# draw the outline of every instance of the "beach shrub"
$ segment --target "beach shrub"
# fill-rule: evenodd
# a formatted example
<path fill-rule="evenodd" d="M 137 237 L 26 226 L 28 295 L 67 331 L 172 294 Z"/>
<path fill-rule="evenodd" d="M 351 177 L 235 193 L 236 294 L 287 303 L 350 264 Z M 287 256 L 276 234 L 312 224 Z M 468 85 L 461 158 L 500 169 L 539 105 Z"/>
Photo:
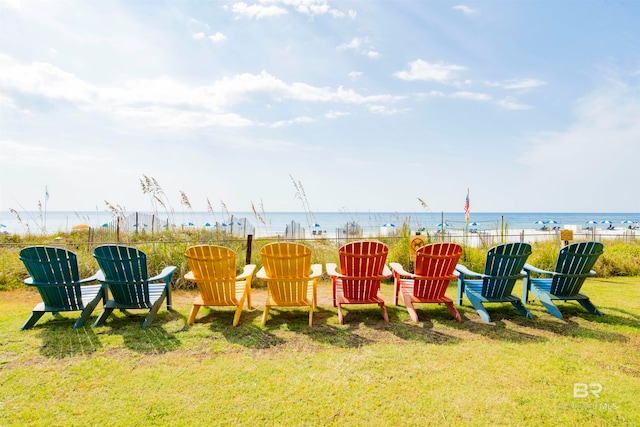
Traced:
<path fill-rule="evenodd" d="M 138 233 L 137 237 L 121 244 L 138 247 L 147 254 L 149 274 L 156 274 L 170 264 L 178 267 L 173 280 L 173 286 L 177 289 L 195 289 L 195 285 L 184 280 L 188 267 L 184 254 L 187 247 L 199 244 L 216 244 L 231 248 L 237 255 L 237 265 L 239 272 L 245 264 L 247 240 L 243 238 L 234 238 L 225 234 L 179 233 L 163 234 Z M 53 245 L 67 248 L 77 254 L 81 276 L 88 277 L 95 273 L 98 267 L 93 255 L 93 250 L 97 245 L 114 242 L 100 242 L 98 232 L 94 235 L 72 233 L 47 236 L 0 236 L 5 240 L 0 240 L 0 291 L 23 286 L 23 280 L 28 276 L 18 255 L 21 248 L 33 245 Z M 594 268 L 599 277 L 624 276 L 640 276 L 640 241 L 611 240 L 603 242 L 605 247 L 604 253 L 599 259 Z M 329 263 L 339 263 L 338 248 L 347 242 L 343 239 L 319 238 L 299 241 L 312 249 L 312 263 L 322 265 L 327 280 L 325 265 Z M 389 246 L 388 262 L 398 262 L 410 269 L 409 254 L 410 230 L 403 226 L 396 236 L 376 238 Z M 554 268 L 560 246 L 557 240 L 533 243 L 533 251 L 528 263 L 549 271 Z M 466 247 L 459 262 L 474 271 L 483 273 L 488 247 Z M 277 238 L 253 239 L 251 261 L 259 270 L 262 266 L 259 253 L 263 245 L 282 240 Z M 266 286 L 261 280 L 254 279 L 253 285 L 257 287 Z"/>

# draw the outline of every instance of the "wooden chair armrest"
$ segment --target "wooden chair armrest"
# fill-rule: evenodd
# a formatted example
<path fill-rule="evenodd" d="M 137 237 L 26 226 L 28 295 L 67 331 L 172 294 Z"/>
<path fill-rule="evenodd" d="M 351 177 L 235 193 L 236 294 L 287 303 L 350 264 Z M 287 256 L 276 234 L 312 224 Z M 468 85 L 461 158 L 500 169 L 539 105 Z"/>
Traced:
<path fill-rule="evenodd" d="M 415 274 L 407 272 L 400 263 L 393 262 L 389 264 L 391 265 L 390 266 L 393 271 L 395 276 L 400 277 L 404 277 L 415 278 L 416 276 Z"/>
<path fill-rule="evenodd" d="M 326 266 L 326 270 L 328 275 L 332 277 L 339 277 L 343 276 L 337 271 L 337 264 L 333 263 L 327 263 Z"/>
<path fill-rule="evenodd" d="M 311 279 L 315 279 L 322 276 L 322 265 L 320 264 L 314 264 L 312 265 L 311 266 L 311 273 L 310 277 Z"/>
<path fill-rule="evenodd" d="M 236 277 L 236 280 L 244 280 L 250 277 L 254 274 L 256 267 L 256 265 L 252 264 L 248 264 L 244 266 L 242 274 Z"/>
<path fill-rule="evenodd" d="M 157 275 L 153 277 L 148 279 L 148 282 L 154 282 L 166 280 L 166 278 L 172 275 L 177 268 L 176 266 L 167 266 Z"/>
<path fill-rule="evenodd" d="M 484 274 L 471 271 L 466 266 L 459 264 L 457 264 L 455 268 L 456 271 L 464 275 L 465 275 L 482 278 L 489 277 L 491 277 Z"/>
<path fill-rule="evenodd" d="M 527 263 L 527 264 L 524 265 L 523 269 L 524 269 L 526 273 L 534 272 L 539 274 L 550 275 L 552 276 L 556 274 L 555 273 L 551 271 L 544 270 Z"/>
<path fill-rule="evenodd" d="M 264 268 L 265 267 L 261 267 L 259 271 L 256 273 L 256 277 L 260 278 L 258 279 L 262 279 L 266 280 L 270 278 L 266 275 L 266 272 Z"/>

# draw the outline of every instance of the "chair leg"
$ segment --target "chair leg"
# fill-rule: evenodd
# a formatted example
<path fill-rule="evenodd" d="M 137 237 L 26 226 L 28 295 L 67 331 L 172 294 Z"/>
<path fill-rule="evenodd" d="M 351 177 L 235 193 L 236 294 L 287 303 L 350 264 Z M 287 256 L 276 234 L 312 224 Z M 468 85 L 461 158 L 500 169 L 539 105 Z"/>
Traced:
<path fill-rule="evenodd" d="M 233 323 L 233 327 L 235 327 L 238 325 L 242 312 L 243 306 L 243 302 L 241 302 L 237 307 L 234 316 Z"/>
<path fill-rule="evenodd" d="M 461 316 L 455 306 L 453 302 L 447 302 L 445 304 L 447 308 L 452 315 L 458 322 L 462 322 L 462 320 Z"/>
<path fill-rule="evenodd" d="M 172 294 L 171 289 L 170 278 L 169 281 L 166 285 L 166 298 L 167 310 L 172 310 Z"/>
<path fill-rule="evenodd" d="M 269 306 L 265 305 L 263 313 L 261 325 L 264 326 L 265 326 L 267 320 L 269 308 Z"/>
<path fill-rule="evenodd" d="M 468 293 L 466 293 L 467 296 L 483 321 L 487 323 L 491 323 L 491 319 L 486 309 L 480 300 L 472 294 Z"/>
<path fill-rule="evenodd" d="M 21 328 L 21 330 L 26 330 L 32 328 L 43 315 L 44 315 L 45 311 L 38 311 L 34 310 L 29 318 L 24 324 Z"/>
<path fill-rule="evenodd" d="M 162 296 L 152 307 L 145 319 L 142 325 L 142 329 L 144 329 L 148 327 L 153 321 L 163 302 L 164 298 Z"/>
<path fill-rule="evenodd" d="M 396 278 L 394 281 L 394 305 L 398 306 L 398 296 L 400 289 L 400 284 L 399 279 Z M 404 298 L 404 299 L 406 303 L 406 298 Z"/>
<path fill-rule="evenodd" d="M 460 306 L 462 305 L 462 302 L 465 285 L 464 287 L 464 282 L 460 277 L 458 280 L 457 299 L 457 305 Z"/>
<path fill-rule="evenodd" d="M 403 292 L 403 297 L 404 303 L 411 319 L 412 320 L 416 323 L 418 323 L 419 319 L 415 308 L 411 299 L 410 295 L 404 294 Z"/>
<path fill-rule="evenodd" d="M 187 325 L 192 325 L 195 321 L 195 319 L 199 310 L 201 306 L 199 305 L 193 304 L 191 309 L 189 317 L 187 321 Z"/>
<path fill-rule="evenodd" d="M 389 323 L 389 319 L 388 314 L 386 307 L 384 303 L 380 303 L 379 305 L 382 311 L 382 314 L 384 319 L 386 323 Z"/>
<path fill-rule="evenodd" d="M 529 303 L 528 297 L 530 288 L 530 281 L 528 277 L 524 277 L 523 281 L 522 302 L 525 304 Z"/>
<path fill-rule="evenodd" d="M 591 314 L 601 316 L 603 316 L 603 312 L 602 314 L 591 302 L 590 299 L 586 298 L 588 299 L 579 299 L 577 300 L 580 305 L 584 308 Z"/>
<path fill-rule="evenodd" d="M 85 307 L 80 316 L 76 322 L 73 327 L 73 329 L 77 329 L 82 327 L 84 324 L 89 318 L 97 305 L 102 298 L 97 298 Z"/>
<path fill-rule="evenodd" d="M 343 324 L 343 316 L 342 307 L 341 303 L 337 303 L 338 318 L 339 324 Z"/>
<path fill-rule="evenodd" d="M 540 302 L 547 310 L 551 315 L 559 319 L 563 319 L 563 315 L 555 305 L 551 299 L 547 294 L 543 292 L 536 293 L 536 295 Z"/>
<path fill-rule="evenodd" d="M 516 300 L 518 301 L 511 301 L 512 304 L 520 314 L 528 319 L 533 319 L 532 315 L 526 308 L 523 304 L 521 300 Z"/>
<path fill-rule="evenodd" d="M 247 299 L 247 308 L 248 310 L 252 310 L 252 299 L 251 290 L 250 286 L 248 286 L 246 291 Z"/>
<path fill-rule="evenodd" d="M 95 327 L 102 326 L 106 321 L 106 320 L 109 316 L 114 310 L 114 308 L 110 307 L 104 307 L 103 311 L 96 321 L 95 323 L 94 321 L 93 327 Z"/>
<path fill-rule="evenodd" d="M 313 325 L 313 314 L 314 308 L 313 303 L 310 307 L 309 320 L 309 327 L 312 327 Z"/>

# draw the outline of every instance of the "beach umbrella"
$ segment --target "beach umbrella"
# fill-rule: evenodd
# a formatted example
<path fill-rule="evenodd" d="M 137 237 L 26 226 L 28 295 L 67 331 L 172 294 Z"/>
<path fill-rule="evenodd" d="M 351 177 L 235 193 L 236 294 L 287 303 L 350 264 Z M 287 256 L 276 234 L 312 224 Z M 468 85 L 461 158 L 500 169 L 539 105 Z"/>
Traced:
<path fill-rule="evenodd" d="M 546 223 L 549 224 L 557 224 L 559 223 L 555 220 L 551 219 L 552 220 L 547 220 Z"/>
<path fill-rule="evenodd" d="M 437 227 L 442 227 L 444 224 L 444 227 L 450 227 L 450 225 L 449 224 L 445 222 L 446 223 L 439 223 L 438 222 Z"/>
<path fill-rule="evenodd" d="M 597 224 L 597 221 L 591 220 L 587 221 L 586 220 L 585 224 L 592 225 L 593 225 Z"/>
<path fill-rule="evenodd" d="M 538 225 L 542 225 L 546 223 L 545 221 L 539 220 L 537 222 L 536 220 L 534 224 Z"/>
<path fill-rule="evenodd" d="M 477 222 L 473 222 L 468 225 L 471 227 L 477 227 L 478 225 L 478 223 Z"/>
<path fill-rule="evenodd" d="M 314 227 L 318 228 L 319 226 L 320 228 L 320 224 L 316 223 L 315 222 Z"/>
<path fill-rule="evenodd" d="M 603 220 L 599 223 L 604 224 L 612 224 L 612 222 L 608 220 Z"/>
<path fill-rule="evenodd" d="M 87 224 L 77 224 L 72 227 L 72 230 L 86 230 L 90 228 L 91 227 Z"/>
<path fill-rule="evenodd" d="M 207 222 L 203 225 L 206 227 L 210 227 L 212 225 L 208 222 Z"/>
<path fill-rule="evenodd" d="M 0 224 L 0 227 L 6 228 L 6 225 L 4 224 Z"/>
<path fill-rule="evenodd" d="M 622 223 L 620 224 L 627 224 L 625 225 L 634 224 L 634 221 L 628 220 L 624 220 L 620 222 Z"/>
<path fill-rule="evenodd" d="M 394 227 L 396 226 L 392 223 L 386 223 L 382 225 L 385 227 Z"/>

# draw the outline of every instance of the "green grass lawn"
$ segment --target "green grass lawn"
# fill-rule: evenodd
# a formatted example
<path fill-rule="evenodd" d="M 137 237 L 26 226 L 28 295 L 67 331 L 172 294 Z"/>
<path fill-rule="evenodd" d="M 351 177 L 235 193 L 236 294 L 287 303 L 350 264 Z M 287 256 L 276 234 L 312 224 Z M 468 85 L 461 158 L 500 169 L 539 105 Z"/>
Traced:
<path fill-rule="evenodd" d="M 141 330 L 142 312 L 112 314 L 104 327 L 71 330 L 76 314 L 68 312 L 57 317 L 46 314 L 31 331 L 18 331 L 40 298 L 31 289 L 0 292 L 0 426 L 168 425 L 172 426 L 251 425 L 266 421 L 267 425 L 441 426 L 530 425 L 640 425 L 640 278 L 589 279 L 583 288 L 605 317 L 591 316 L 575 302 L 560 303 L 564 321 L 550 316 L 537 301 L 529 305 L 535 320 L 521 318 L 510 304 L 488 306 L 494 322 L 485 325 L 467 301 L 460 309 L 464 322 L 455 322 L 443 306 L 419 306 L 420 324 L 411 323 L 404 306 L 389 305 L 390 324 L 385 324 L 377 306 L 346 307 L 345 325 L 339 325 L 331 302 L 329 282 L 320 282 L 320 306 L 314 316 L 314 328 L 307 327 L 308 313 L 302 309 L 273 310 L 265 328 L 259 327 L 265 289 L 254 289 L 255 310 L 243 312 L 238 328 L 232 328 L 233 309 L 202 309 L 194 326 L 185 326 L 194 291 L 174 292 L 174 312 L 163 308 L 149 330 Z M 392 301 L 392 284 L 383 284 L 386 301 Z M 93 313 L 92 323 L 101 311 L 101 306 Z M 448 294 L 456 294 L 453 283 Z"/>

